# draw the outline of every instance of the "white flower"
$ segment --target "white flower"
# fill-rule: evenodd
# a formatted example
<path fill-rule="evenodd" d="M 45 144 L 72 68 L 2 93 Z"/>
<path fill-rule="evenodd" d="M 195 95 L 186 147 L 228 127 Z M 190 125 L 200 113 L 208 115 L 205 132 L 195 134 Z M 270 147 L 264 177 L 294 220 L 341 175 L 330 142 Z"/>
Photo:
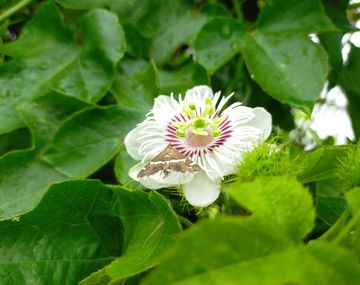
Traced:
<path fill-rule="evenodd" d="M 129 133 L 125 139 L 125 145 L 130 156 L 142 162 L 131 169 L 129 175 L 147 188 L 156 189 L 181 185 L 186 199 L 194 206 L 205 207 L 214 202 L 218 197 L 220 193 L 221 180 L 227 175 L 236 173 L 236 167 L 242 159 L 242 155 L 267 138 L 271 131 L 271 115 L 263 108 L 251 108 L 243 106 L 239 103 L 235 103 L 224 110 L 222 110 L 232 95 L 220 98 L 220 92 L 214 94 L 208 86 L 197 86 L 187 91 L 184 100 L 180 95 L 177 101 L 173 96 L 160 95 L 156 98 L 153 108 L 147 115 L 145 120 Z M 180 172 L 172 171 L 168 172 L 160 171 L 152 175 L 139 178 L 138 173 L 146 164 L 165 149 L 170 144 L 176 150 L 188 157 L 202 169 L 196 172 Z"/>

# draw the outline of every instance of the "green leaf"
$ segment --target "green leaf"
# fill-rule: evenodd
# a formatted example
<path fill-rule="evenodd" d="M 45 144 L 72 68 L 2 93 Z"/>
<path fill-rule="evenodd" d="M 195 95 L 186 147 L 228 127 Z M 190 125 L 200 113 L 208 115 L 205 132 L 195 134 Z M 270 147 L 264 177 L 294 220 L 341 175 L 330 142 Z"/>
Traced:
<path fill-rule="evenodd" d="M 152 38 L 153 46 L 152 55 L 158 65 L 163 65 L 171 56 L 174 51 L 182 44 L 191 44 L 197 33 L 207 20 L 207 16 L 200 11 L 194 10 L 190 1 L 173 0 L 172 2 L 164 0 L 159 0 L 155 1 L 149 1 L 149 9 L 145 15 L 141 18 L 137 24 L 138 29 L 146 36 Z"/>
<path fill-rule="evenodd" d="M 178 222 L 162 197 L 155 192 L 147 193 L 136 191 L 128 191 L 122 188 L 109 188 L 97 181 L 84 180 L 66 182 L 52 186 L 39 204 L 32 212 L 8 221 L 0 222 L 0 250 L 1 254 L 0 275 L 3 284 L 47 284 L 75 284 L 92 272 L 108 264 L 120 256 L 117 260 L 123 260 L 126 265 L 123 270 L 129 269 L 131 265 L 138 270 L 128 271 L 128 275 L 133 275 L 154 265 L 159 254 L 171 244 L 172 236 L 179 231 Z"/>
<path fill-rule="evenodd" d="M 258 82 L 261 87 L 274 98 L 278 101 L 296 106 L 306 111 L 310 110 L 313 104 L 320 95 L 323 88 L 328 71 L 327 57 L 322 48 L 305 37 L 294 35 L 285 35 L 281 33 L 270 33 L 256 32 L 243 37 L 240 49 L 253 79 Z"/>
<path fill-rule="evenodd" d="M 353 30 L 349 21 L 347 17 L 349 1 L 347 0 L 321 0 L 322 4 L 324 7 L 327 14 L 335 25 L 342 30 L 345 31 Z"/>
<path fill-rule="evenodd" d="M 326 14 L 319 0 L 301 0 L 303 1 L 291 0 L 286 1 L 280 0 L 271 0 L 266 2 L 262 9 L 258 21 L 258 28 L 264 32 L 285 32 L 295 34 L 295 33 L 306 34 L 323 31 L 336 30 L 336 28 Z"/>
<path fill-rule="evenodd" d="M 358 111 L 360 107 L 360 83 L 358 79 L 360 75 L 360 48 L 359 48 L 351 44 L 351 49 L 348 60 L 345 66 L 341 75 L 340 82 L 341 86 L 346 92 L 349 102 L 349 111 L 354 131 L 357 138 L 360 138 L 360 116 Z"/>
<path fill-rule="evenodd" d="M 303 155 L 299 165 L 298 179 L 303 183 L 307 183 L 328 180 L 336 180 L 336 173 L 340 163 L 340 159 L 346 156 L 347 152 L 351 150 L 349 146 L 334 146 L 332 147 L 322 147 L 315 150 L 311 152 L 305 153 Z"/>
<path fill-rule="evenodd" d="M 176 242 L 158 267 L 145 280 L 144 285 L 161 284 L 187 285 L 204 284 L 299 284 L 307 285 L 314 284 L 357 284 L 360 276 L 360 265 L 353 255 L 342 248 L 330 243 L 314 242 L 307 246 L 301 246 L 293 248 L 284 248 L 281 244 L 280 240 L 270 234 L 263 226 L 259 226 L 255 221 L 248 218 L 223 218 L 198 224 L 188 231 Z"/>
<path fill-rule="evenodd" d="M 345 194 L 346 198 L 348 202 L 352 217 L 343 231 L 344 236 L 340 237 L 343 239 L 348 238 L 348 246 L 354 250 L 360 259 L 360 231 L 359 233 L 360 227 L 360 188 L 358 187 Z"/>
<path fill-rule="evenodd" d="M 320 183 L 316 183 L 316 195 L 315 199 L 316 203 L 317 217 L 321 219 L 326 225 L 330 226 L 334 224 L 339 218 L 346 208 L 347 204 L 343 196 L 337 187 L 334 187 L 334 184 L 332 180 L 328 180 Z"/>
<path fill-rule="evenodd" d="M 119 70 L 113 85 L 112 88 L 113 93 L 119 105 L 138 108 L 140 116 L 139 121 L 141 121 L 146 113 L 148 113 L 152 107 L 154 102 L 154 98 L 159 95 L 158 79 L 157 77 L 156 68 L 153 63 L 141 60 L 134 60 L 126 59 L 119 64 Z"/>
<path fill-rule="evenodd" d="M 150 276 L 144 284 L 204 284 L 211 279 L 211 284 L 215 284 L 215 279 L 206 277 L 213 272 L 218 272 L 227 266 L 234 265 L 279 251 L 285 248 L 281 240 L 279 239 L 261 225 L 252 219 L 242 219 L 231 217 L 222 218 L 204 222 L 194 226 L 184 234 L 181 237 L 173 246 L 161 263 Z M 201 283 L 193 283 L 192 279 L 198 276 L 204 276 Z M 229 284 L 224 279 L 222 284 Z"/>
<path fill-rule="evenodd" d="M 278 234 L 286 241 L 297 244 L 310 232 L 313 227 L 315 213 L 313 208 L 311 196 L 305 188 L 293 178 L 282 176 L 276 177 L 267 177 L 259 178 L 249 183 L 235 183 L 231 184 L 224 189 L 227 192 L 241 205 L 251 212 L 254 219 L 257 219 L 267 227 L 269 232 L 272 232 L 274 236 Z"/>
<path fill-rule="evenodd" d="M 0 159 L 0 220 L 6 219 L 25 213 L 34 208 L 48 188 L 51 183 L 66 179 L 66 177 L 55 170 L 45 163 L 37 159 L 36 154 L 32 151 L 16 151 L 5 156 Z"/>
<path fill-rule="evenodd" d="M 101 167 L 118 153 L 123 145 L 123 141 L 126 135 L 138 122 L 137 118 L 139 117 L 136 110 L 115 106 L 110 107 L 100 107 L 87 109 L 74 115 L 63 124 L 55 135 L 53 140 L 43 159 L 53 165 L 56 169 L 70 177 L 86 177 Z"/>
<path fill-rule="evenodd" d="M 242 25 L 231 19 L 215 19 L 206 24 L 199 33 L 196 40 L 195 45 L 199 58 L 199 62 L 205 66 L 211 74 L 230 59 L 238 52 L 241 52 L 245 60 L 246 65 L 254 80 L 270 95 L 278 101 L 299 107 L 308 112 L 315 101 L 319 96 L 325 82 L 328 70 L 327 58 L 325 53 L 321 47 L 302 35 L 263 31 L 260 29 L 250 33 L 243 32 Z"/>
<path fill-rule="evenodd" d="M 160 258 L 163 254 L 173 243 L 173 236 L 180 232 L 180 226 L 176 217 L 166 201 L 160 195 L 155 192 L 151 192 L 147 195 L 143 192 L 137 191 L 129 192 L 127 199 L 123 198 L 120 214 L 125 230 L 125 234 L 124 238 L 125 242 L 123 255 L 116 259 L 109 265 L 99 271 L 94 273 L 80 283 L 81 285 L 88 284 L 94 285 L 99 284 L 117 284 L 122 280 L 151 268 L 158 263 Z M 142 202 L 138 197 L 146 196 L 148 200 Z"/>
<path fill-rule="evenodd" d="M 151 41 L 151 40 L 142 36 L 139 30 L 133 25 L 129 23 L 123 25 L 124 30 L 126 39 L 127 46 L 126 53 L 132 58 L 140 58 L 145 59 L 150 57 Z"/>
<path fill-rule="evenodd" d="M 82 47 L 81 51 L 73 61 L 56 76 L 53 83 L 55 88 L 66 94 L 91 103 L 96 102 L 102 98 L 109 89 L 115 74 L 115 68 L 116 64 L 122 57 L 125 50 L 125 36 L 122 28 L 118 23 L 118 18 L 113 14 L 105 10 L 93 10 L 83 17 L 80 24 Z"/>
<path fill-rule="evenodd" d="M 27 149 L 31 147 L 32 147 L 32 142 L 31 135 L 28 128 L 21 128 L 11 132 L 0 135 L 0 156 L 15 150 L 20 150 Z"/>
<path fill-rule="evenodd" d="M 69 9 L 83 10 L 99 8 L 104 8 L 109 9 L 114 12 L 118 14 L 119 18 L 123 21 L 129 22 L 127 21 L 133 22 L 137 20 L 147 12 L 149 4 L 149 0 L 137 0 L 125 1 L 103 0 L 56 0 L 56 2 L 65 7 Z"/>
<path fill-rule="evenodd" d="M 336 86 L 338 82 L 343 66 L 342 51 L 342 42 L 343 34 L 338 32 L 330 32 L 326 33 L 319 34 L 320 42 L 324 47 L 329 57 L 330 73 L 328 77 L 329 85 L 329 89 Z"/>
<path fill-rule="evenodd" d="M 5 133 L 25 125 L 16 108 L 27 100 L 45 94 L 49 88 L 54 88 L 66 94 L 88 102 L 93 103 L 102 98 L 108 90 L 115 74 L 115 65 L 123 55 L 124 49 L 124 35 L 115 15 L 105 10 L 94 10 L 83 17 L 79 25 L 80 32 L 77 43 L 72 32 L 65 27 L 58 9 L 52 2 L 44 2 L 38 9 L 31 21 L 26 24 L 18 40 L 13 43 L 0 46 L 0 52 L 10 56 L 14 58 L 0 67 L 0 118 L 1 122 L 0 133 Z"/>
<path fill-rule="evenodd" d="M 313 43 L 306 36 L 311 32 L 316 32 L 332 30 L 337 30 L 326 15 L 318 1 L 310 0 L 300 1 L 292 0 L 287 2 L 276 0 L 274 1 L 267 1 L 261 11 L 256 29 L 250 32 L 245 32 L 241 23 L 231 19 L 216 19 L 206 24 L 199 33 L 195 42 L 195 46 L 201 63 L 212 73 L 239 52 L 243 55 L 247 67 L 253 78 L 267 93 L 280 102 L 296 106 L 308 112 L 320 94 L 325 82 L 328 71 L 327 58 L 325 53 L 320 46 Z"/>
<path fill-rule="evenodd" d="M 348 92 L 350 92 L 359 98 L 360 96 L 360 83 L 358 79 L 360 75 L 360 48 L 356 47 L 355 45 L 351 45 L 351 48 L 348 60 L 343 70 L 342 76 L 342 80 L 341 84 L 344 89 Z"/>
<path fill-rule="evenodd" d="M 197 60 L 208 70 L 210 74 L 214 73 L 217 69 L 221 67 L 237 53 L 239 53 L 240 39 L 244 31 L 243 25 L 231 18 L 227 19 L 219 18 L 221 19 L 215 19 L 206 24 L 201 30 L 197 36 L 194 46 L 197 52 Z"/>
<path fill-rule="evenodd" d="M 160 94 L 170 94 L 172 93 L 177 94 L 185 94 L 186 90 L 187 90 L 197 85 L 209 85 L 209 78 L 205 69 L 199 64 L 192 61 L 188 63 L 175 70 L 158 70 L 158 73 L 160 81 Z"/>
<path fill-rule="evenodd" d="M 48 146 L 60 125 L 67 118 L 74 113 L 91 105 L 72 97 L 65 96 L 56 92 L 51 92 L 43 96 L 32 100 L 25 105 L 22 105 L 19 109 L 24 117 L 32 132 L 35 141 L 36 151 L 40 153 L 44 151 Z"/>

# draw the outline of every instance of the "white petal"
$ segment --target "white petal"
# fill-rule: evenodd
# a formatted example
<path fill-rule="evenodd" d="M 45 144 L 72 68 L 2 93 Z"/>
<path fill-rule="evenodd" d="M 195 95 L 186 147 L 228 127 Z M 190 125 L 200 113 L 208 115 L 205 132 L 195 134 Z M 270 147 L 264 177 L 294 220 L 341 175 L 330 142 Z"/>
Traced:
<path fill-rule="evenodd" d="M 248 122 L 247 121 L 247 125 L 252 126 L 261 130 L 262 134 L 262 140 L 264 140 L 268 138 L 271 132 L 272 126 L 272 119 L 271 114 L 267 112 L 264 108 L 260 107 L 257 107 L 253 109 L 253 111 L 255 116 Z"/>
<path fill-rule="evenodd" d="M 201 169 L 205 172 L 210 179 L 214 181 L 219 179 L 223 179 L 223 174 L 222 170 L 219 166 L 218 162 L 216 161 L 213 153 L 206 153 L 199 156 L 195 157 L 194 161 L 199 165 Z"/>
<path fill-rule="evenodd" d="M 138 163 L 129 170 L 129 176 L 133 179 L 140 182 L 143 186 L 149 189 L 158 189 L 168 187 L 172 187 L 188 183 L 192 180 L 196 173 L 185 173 L 170 171 L 166 176 L 162 171 L 158 172 L 153 175 L 140 178 L 138 176 L 139 171 L 148 163 Z"/>
<path fill-rule="evenodd" d="M 130 131 L 125 138 L 124 142 L 126 149 L 128 153 L 132 158 L 136 160 L 140 160 L 143 158 L 140 154 L 138 150 L 142 142 L 141 141 L 136 138 L 138 138 L 141 131 L 141 129 L 140 127 L 136 127 L 136 128 Z"/>
<path fill-rule="evenodd" d="M 183 190 L 186 200 L 192 205 L 198 207 L 205 207 L 211 204 L 219 197 L 220 193 L 221 181 L 220 179 L 213 181 L 207 176 L 205 172 L 199 171 L 195 176 L 189 183 L 183 185 Z"/>
<path fill-rule="evenodd" d="M 184 100 L 185 103 L 190 104 L 188 103 L 193 103 L 196 105 L 205 105 L 205 99 L 208 98 L 212 99 L 213 97 L 213 93 L 212 89 L 209 86 L 203 85 L 199 86 L 197 86 L 191 89 L 187 90 Z"/>
<path fill-rule="evenodd" d="M 174 116 L 179 114 L 181 111 L 181 107 L 179 103 L 174 99 L 169 96 L 161 95 L 154 99 L 155 100 L 153 109 L 153 113 L 156 120 L 161 126 L 166 127 L 171 120 L 172 120 Z"/>
<path fill-rule="evenodd" d="M 165 139 L 165 130 L 152 118 L 148 118 L 134 129 L 129 132 L 125 138 L 124 143 L 127 151 L 132 158 L 136 160 L 152 159 L 157 155 L 163 150 L 164 150 L 168 143 Z M 146 137 L 146 139 L 143 138 Z"/>

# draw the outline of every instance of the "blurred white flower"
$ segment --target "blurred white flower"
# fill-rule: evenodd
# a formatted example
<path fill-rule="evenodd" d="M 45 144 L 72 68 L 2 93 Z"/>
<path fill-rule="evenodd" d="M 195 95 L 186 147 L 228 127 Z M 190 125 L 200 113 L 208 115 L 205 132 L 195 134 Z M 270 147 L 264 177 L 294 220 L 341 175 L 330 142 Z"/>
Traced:
<path fill-rule="evenodd" d="M 334 145 L 340 145 L 347 144 L 349 140 L 354 141 L 355 137 L 350 118 L 347 109 L 348 103 L 345 95 L 341 88 L 337 86 L 329 90 L 327 89 L 327 85 L 326 83 L 320 97 L 325 101 L 320 103 L 315 104 L 310 118 L 304 113 L 297 109 L 292 109 L 292 113 L 297 127 L 292 133 L 296 140 L 305 145 L 305 150 L 310 150 L 316 147 L 320 142 L 314 138 L 314 131 L 319 139 L 324 140 L 330 137 L 334 138 Z"/>
<path fill-rule="evenodd" d="M 237 166 L 241 160 L 243 153 L 248 151 L 268 137 L 271 131 L 272 116 L 263 108 L 252 108 L 243 106 L 239 103 L 235 103 L 223 110 L 225 105 L 233 94 L 220 98 L 220 92 L 215 93 L 207 86 L 197 86 L 187 91 L 184 99 L 180 94 L 177 100 L 172 96 L 159 95 L 155 100 L 153 108 L 147 115 L 145 120 L 129 133 L 125 139 L 125 145 L 130 156 L 141 161 L 130 170 L 129 175 L 146 187 L 152 189 L 182 185 L 183 192 L 188 202 L 193 206 L 206 207 L 215 201 L 220 193 L 221 180 L 227 175 L 236 173 Z M 160 170 L 145 176 L 139 175 L 140 170 L 150 161 L 166 149 L 169 145 L 177 152 L 190 159 L 194 165 L 198 165 L 198 171 L 191 172 L 175 170 Z M 171 161 L 185 161 L 179 159 Z M 152 163 L 157 165 L 162 162 Z"/>
<path fill-rule="evenodd" d="M 335 144 L 338 145 L 346 144 L 348 140 L 355 141 L 355 136 L 352 127 L 351 121 L 349 116 L 347 112 L 347 99 L 340 87 L 337 86 L 328 91 L 326 95 L 326 103 L 319 105 L 320 104 L 315 105 L 312 116 L 312 121 L 309 127 L 316 131 L 318 135 L 321 139 L 325 139 L 329 136 L 335 138 Z"/>

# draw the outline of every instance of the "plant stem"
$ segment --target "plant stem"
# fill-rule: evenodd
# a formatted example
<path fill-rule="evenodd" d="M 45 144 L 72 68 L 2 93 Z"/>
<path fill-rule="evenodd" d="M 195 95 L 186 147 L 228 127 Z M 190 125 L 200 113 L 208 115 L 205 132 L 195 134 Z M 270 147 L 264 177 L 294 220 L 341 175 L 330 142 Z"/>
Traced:
<path fill-rule="evenodd" d="M 11 16 L 13 14 L 25 7 L 25 6 L 29 4 L 34 0 L 22 0 L 6 10 L 1 14 L 0 15 L 0 22 Z"/>

